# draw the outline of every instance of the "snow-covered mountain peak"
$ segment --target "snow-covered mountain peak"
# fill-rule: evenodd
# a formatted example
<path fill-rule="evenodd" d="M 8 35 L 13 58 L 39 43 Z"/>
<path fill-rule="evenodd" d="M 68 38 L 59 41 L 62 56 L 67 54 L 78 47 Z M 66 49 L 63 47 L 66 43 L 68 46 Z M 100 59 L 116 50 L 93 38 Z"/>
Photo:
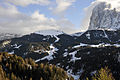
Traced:
<path fill-rule="evenodd" d="M 119 9 L 115 7 L 114 9 L 113 4 L 108 3 L 104 2 L 102 2 L 97 5 L 95 7 L 92 12 L 92 14 L 90 20 L 89 30 L 100 29 L 109 29 L 113 30 L 120 29 L 120 13 Z"/>
<path fill-rule="evenodd" d="M 65 33 L 62 31 L 51 29 L 49 30 L 41 30 L 33 33 L 43 35 L 45 36 L 50 35 L 52 36 L 53 35 L 60 35 Z"/>
<path fill-rule="evenodd" d="M 97 0 L 97 2 L 101 3 L 105 3 L 106 7 L 106 9 L 113 9 L 116 8 L 116 11 L 120 11 L 120 0 Z M 107 7 L 108 7 L 109 8 L 107 8 Z"/>

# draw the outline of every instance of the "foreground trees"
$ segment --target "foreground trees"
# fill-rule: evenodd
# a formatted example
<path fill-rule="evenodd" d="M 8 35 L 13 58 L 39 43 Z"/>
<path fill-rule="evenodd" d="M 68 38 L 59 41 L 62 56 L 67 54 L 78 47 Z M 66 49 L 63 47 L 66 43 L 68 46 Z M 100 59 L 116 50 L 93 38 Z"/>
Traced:
<path fill-rule="evenodd" d="M 40 63 L 42 64 L 37 64 L 31 59 L 25 59 L 25 60 L 21 57 L 14 55 L 10 55 L 6 53 L 0 53 L 0 80 L 61 80 L 72 79 L 72 77 L 68 76 L 66 72 L 61 68 L 56 67 L 55 65 L 44 64 Z"/>
<path fill-rule="evenodd" d="M 31 58 L 27 59 L 24 60 L 23 58 L 15 55 L 11 55 L 7 53 L 0 53 L 0 80 L 74 80 L 73 77 L 67 75 L 67 73 L 61 68 L 57 67 L 54 65 L 49 64 L 45 64 L 41 63 L 42 64 L 36 64 Z M 92 80 L 115 80 L 112 75 L 112 74 L 108 68 L 106 67 L 104 68 L 102 68 L 98 71 L 97 72 L 92 78 Z M 89 80 L 88 77 L 87 80 Z"/>
<path fill-rule="evenodd" d="M 106 68 L 102 68 L 97 72 L 99 73 L 95 74 L 96 75 L 92 77 L 92 80 L 115 80 L 113 76 L 112 75 L 112 74 L 108 68 L 109 67 L 104 67 Z"/>

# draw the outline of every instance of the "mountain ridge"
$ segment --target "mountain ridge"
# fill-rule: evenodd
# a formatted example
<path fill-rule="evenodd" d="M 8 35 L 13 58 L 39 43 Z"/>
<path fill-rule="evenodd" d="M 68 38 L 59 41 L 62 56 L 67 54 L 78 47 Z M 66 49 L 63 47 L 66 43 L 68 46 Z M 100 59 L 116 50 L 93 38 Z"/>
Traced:
<path fill-rule="evenodd" d="M 87 75 L 91 76 L 91 73 L 95 71 L 96 70 L 100 69 L 100 67 L 109 66 L 114 66 L 109 68 L 118 73 L 119 73 L 120 70 L 117 68 L 118 70 L 114 69 L 117 67 L 115 67 L 116 64 L 119 65 L 119 60 L 120 36 L 120 31 L 118 30 L 114 31 L 102 30 L 89 30 L 81 34 L 80 36 L 74 36 L 66 34 L 54 35 L 55 36 L 48 35 L 44 35 L 32 33 L 21 37 L 9 39 L 10 40 L 5 40 L 0 42 L 0 52 L 7 52 L 10 54 L 15 54 L 24 58 L 30 58 L 34 59 L 36 63 L 46 63 L 53 64 L 66 70 L 68 73 L 69 74 L 73 75 L 76 80 L 85 78 Z M 91 64 L 94 65 L 90 62 L 96 62 L 94 67 L 92 66 L 91 65 Z M 117 75 L 119 74 L 113 74 L 117 76 L 114 78 L 118 78 Z M 77 33 L 80 34 L 82 33 Z M 102 58 L 100 59 L 97 58 Z M 89 67 L 88 69 L 86 68 Z"/>

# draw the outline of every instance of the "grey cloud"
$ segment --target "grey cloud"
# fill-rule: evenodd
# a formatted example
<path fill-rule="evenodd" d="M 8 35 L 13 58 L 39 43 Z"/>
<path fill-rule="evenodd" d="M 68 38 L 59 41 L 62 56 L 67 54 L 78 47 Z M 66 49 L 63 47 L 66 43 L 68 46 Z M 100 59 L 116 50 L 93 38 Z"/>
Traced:
<path fill-rule="evenodd" d="M 26 34 L 27 33 L 31 33 L 39 30 L 50 29 L 55 29 L 62 30 L 68 33 L 72 33 L 76 31 L 74 28 L 74 25 L 69 21 L 64 19 L 56 20 L 52 18 L 48 18 L 43 14 L 41 14 L 37 11 L 32 14 L 34 15 L 28 16 L 18 11 L 16 7 L 13 5 L 9 4 L 5 4 L 6 7 L 0 6 L 0 13 L 1 11 L 0 15 L 1 19 L 0 17 L 0 31 L 3 32 L 18 33 Z M 74 31 L 72 30 L 73 28 L 74 30 Z"/>

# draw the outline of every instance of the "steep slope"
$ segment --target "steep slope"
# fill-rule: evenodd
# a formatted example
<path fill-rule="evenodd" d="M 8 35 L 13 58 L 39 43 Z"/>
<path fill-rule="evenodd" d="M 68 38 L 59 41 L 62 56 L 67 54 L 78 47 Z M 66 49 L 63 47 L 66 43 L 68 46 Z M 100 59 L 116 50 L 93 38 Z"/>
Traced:
<path fill-rule="evenodd" d="M 102 3 L 101 3 L 94 8 L 92 12 L 92 15 L 90 21 L 89 30 L 100 29 L 106 29 L 109 30 L 107 29 L 113 30 L 120 29 L 120 11 L 116 10 L 116 8 L 112 9 L 111 7 L 113 6 L 110 4 L 108 4 L 104 2 Z"/>

